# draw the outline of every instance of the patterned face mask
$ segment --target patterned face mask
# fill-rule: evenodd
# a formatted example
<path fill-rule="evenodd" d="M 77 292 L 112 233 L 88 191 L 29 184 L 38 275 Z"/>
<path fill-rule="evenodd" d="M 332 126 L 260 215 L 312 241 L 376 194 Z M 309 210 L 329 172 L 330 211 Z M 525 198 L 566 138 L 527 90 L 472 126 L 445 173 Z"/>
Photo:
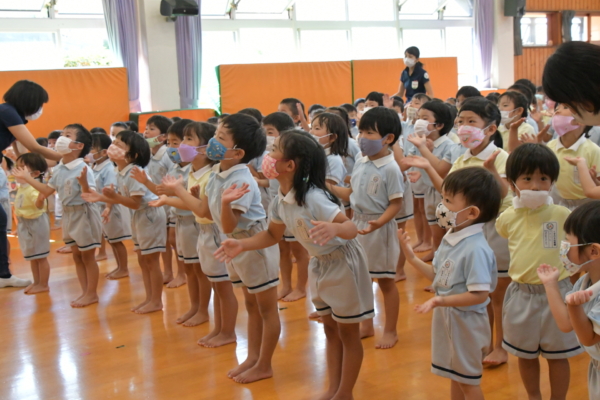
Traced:
<path fill-rule="evenodd" d="M 262 170 L 265 177 L 270 180 L 275 179 L 279 176 L 279 172 L 276 169 L 276 163 L 280 161 L 289 161 L 285 159 L 276 159 L 272 157 L 268 154 L 266 154 L 263 159 L 262 164 Z"/>
<path fill-rule="evenodd" d="M 469 209 L 472 206 L 469 206 L 459 211 L 455 212 L 448 209 L 443 203 L 439 203 L 436 209 L 436 221 L 438 225 L 442 228 L 447 229 L 459 226 L 469 221 L 467 219 L 464 221 L 457 225 L 456 221 L 458 214 L 465 210 Z"/>

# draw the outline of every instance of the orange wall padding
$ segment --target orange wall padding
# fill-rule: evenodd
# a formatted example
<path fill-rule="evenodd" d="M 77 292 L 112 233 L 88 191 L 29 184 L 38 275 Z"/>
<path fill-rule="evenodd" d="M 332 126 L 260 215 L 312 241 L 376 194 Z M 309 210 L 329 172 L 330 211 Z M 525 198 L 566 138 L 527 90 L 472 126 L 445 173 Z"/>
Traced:
<path fill-rule="evenodd" d="M 406 68 L 402 59 L 383 59 L 379 60 L 352 60 L 353 66 L 354 98 L 365 98 L 369 92 L 376 91 L 386 93 L 391 95 L 397 92 L 402 71 Z M 420 59 L 429 75 L 435 97 L 444 100 L 447 98 L 455 96 L 458 89 L 458 82 L 457 59 L 454 57 L 445 57 L 441 58 L 426 58 Z"/>
<path fill-rule="evenodd" d="M 49 95 L 50 101 L 44 105 L 43 115 L 39 119 L 28 123 L 27 127 L 35 137 L 46 137 L 52 130 L 61 129 L 65 126 L 72 123 L 80 123 L 89 129 L 98 126 L 108 130 L 113 122 L 127 120 L 129 112 L 127 74 L 125 68 L 84 68 L 76 69 L 21 71 L 0 71 L 0 94 L 4 94 L 15 82 L 26 79 L 36 82 L 45 88 Z"/>
<path fill-rule="evenodd" d="M 294 97 L 300 99 L 308 109 L 311 104 L 318 103 L 327 106 L 339 105 L 352 101 L 352 70 L 350 61 L 338 62 L 281 63 L 273 64 L 251 64 L 223 65 L 219 66 L 221 94 L 221 107 L 223 113 L 235 113 L 244 108 L 251 107 L 257 108 L 265 115 L 276 111 L 281 99 L 288 97 Z"/>
<path fill-rule="evenodd" d="M 208 118 L 216 116 L 215 110 L 209 109 L 188 109 L 184 110 L 160 111 L 145 113 L 131 114 L 132 120 L 135 120 L 134 117 L 137 116 L 137 121 L 140 131 L 143 132 L 146 125 L 147 121 L 151 116 L 156 115 L 161 115 L 170 118 L 175 117 L 179 117 L 183 119 L 190 119 L 196 121 L 207 121 Z"/>
<path fill-rule="evenodd" d="M 484 97 L 491 93 L 496 92 L 502 94 L 506 92 L 508 90 L 504 89 L 496 89 L 494 90 L 483 90 L 479 92 L 484 96 Z"/>

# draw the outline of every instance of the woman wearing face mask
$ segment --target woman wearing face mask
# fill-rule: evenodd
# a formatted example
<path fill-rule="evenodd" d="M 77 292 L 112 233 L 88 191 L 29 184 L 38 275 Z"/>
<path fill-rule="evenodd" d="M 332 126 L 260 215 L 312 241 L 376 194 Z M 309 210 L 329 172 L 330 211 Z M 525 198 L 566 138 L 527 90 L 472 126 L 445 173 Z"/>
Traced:
<path fill-rule="evenodd" d="M 30 81 L 22 80 L 15 83 L 3 96 L 4 103 L 0 104 L 0 152 L 5 150 L 12 144 L 16 152 L 16 139 L 29 151 L 41 154 L 44 158 L 57 161 L 61 160 L 61 155 L 50 149 L 39 144 L 25 125 L 41 116 L 44 104 L 49 100 L 48 93 L 39 85 Z M 9 287 L 26 287 L 32 282 L 12 276 L 9 269 L 6 231 L 7 227 L 7 216 L 4 210 L 0 206 L 0 288 Z"/>
<path fill-rule="evenodd" d="M 406 49 L 405 54 L 404 63 L 406 67 L 401 75 L 398 91 L 395 96 L 403 97 L 406 94 L 407 103 L 410 102 L 413 96 L 418 93 L 426 94 L 431 97 L 434 97 L 434 95 L 428 73 L 423 68 L 423 64 L 419 61 L 420 51 L 417 47 L 413 46 Z"/>

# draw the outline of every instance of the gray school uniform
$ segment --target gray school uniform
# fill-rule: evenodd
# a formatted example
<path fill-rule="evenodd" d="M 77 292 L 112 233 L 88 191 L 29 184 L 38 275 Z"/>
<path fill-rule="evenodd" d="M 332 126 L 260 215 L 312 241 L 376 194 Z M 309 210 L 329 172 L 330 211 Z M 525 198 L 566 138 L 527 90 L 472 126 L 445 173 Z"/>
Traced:
<path fill-rule="evenodd" d="M 494 251 L 496 258 L 496 263 L 498 275 L 499 278 L 509 278 L 510 254 L 508 246 L 508 239 L 503 237 L 498 234 L 495 224 L 496 220 L 494 219 L 485 223 L 483 229 L 484 235 L 489 245 Z"/>
<path fill-rule="evenodd" d="M 350 196 L 350 202 L 354 211 L 353 220 L 359 230 L 366 229 L 369 225 L 369 221 L 377 220 L 388 208 L 391 200 L 402 198 L 404 191 L 402 182 L 403 176 L 398 165 L 395 161 L 393 153 L 380 159 L 372 161 L 367 157 L 363 157 L 357 160 L 351 180 L 351 184 L 353 191 Z M 358 241 L 366 252 L 369 272 L 372 278 L 394 278 L 400 250 L 397 234 L 397 222 L 392 218 L 388 223 L 376 230 L 366 235 L 358 235 Z"/>
<path fill-rule="evenodd" d="M 199 231 L 195 217 L 191 210 L 182 210 L 171 206 L 171 216 L 173 223 L 168 225 L 175 228 L 176 242 L 178 259 L 186 264 L 199 263 L 199 259 L 197 251 L 197 247 Z M 191 169 L 191 163 L 184 166 L 173 163 L 167 175 L 177 178 L 182 177 L 184 186 L 187 190 L 188 177 Z"/>
<path fill-rule="evenodd" d="M 109 221 L 106 223 L 102 222 L 104 236 L 109 243 L 117 243 L 131 238 L 131 218 L 129 210 L 125 207 L 119 204 L 113 204 L 109 216 Z M 100 164 L 94 165 L 93 170 L 96 186 L 96 190 L 101 194 L 103 187 L 108 187 L 112 184 L 118 191 L 117 173 L 114 166 L 108 159 Z M 105 203 L 97 202 L 100 214 L 103 212 L 106 206 Z"/>
<path fill-rule="evenodd" d="M 589 134 L 589 140 L 596 144 L 596 145 L 600 146 L 600 126 L 593 126 L 590 130 L 588 134 Z"/>
<path fill-rule="evenodd" d="M 334 155 L 330 153 L 331 149 L 326 147 L 325 151 L 327 156 L 327 164 L 326 179 L 335 182 L 336 186 L 345 187 L 344 179 L 347 175 L 347 171 L 342 157 L 338 155 Z M 346 210 L 350 208 L 350 202 L 341 201 Z"/>
<path fill-rule="evenodd" d="M 537 123 L 531 116 L 532 115 L 528 115 L 526 121 L 526 123 L 530 125 L 533 129 L 535 134 L 537 135 L 539 132 L 539 127 Z"/>
<path fill-rule="evenodd" d="M 264 209 L 268 210 L 272 196 L 270 194 L 270 188 L 261 187 L 259 186 L 261 197 L 261 203 Z M 266 150 L 262 155 L 250 161 L 249 161 L 248 165 L 253 167 L 256 172 L 262 173 L 262 162 L 265 155 L 270 153 Z"/>
<path fill-rule="evenodd" d="M 491 337 L 487 308 L 489 301 L 488 297 L 484 303 L 462 307 L 438 307 L 433 310 L 432 331 L 432 363 L 431 372 L 463 384 L 480 385 L 483 368 L 483 360 L 487 353 Z M 497 283 L 497 276 L 494 253 L 487 243 L 482 231 L 484 224 L 474 224 L 455 233 L 451 230 L 445 235 L 434 257 L 433 264 L 435 275 L 433 286 L 437 296 L 446 296 L 460 294 L 470 291 L 486 291 L 493 292 Z"/>
<path fill-rule="evenodd" d="M 561 331 L 551 313 L 544 285 L 535 285 L 512 282 L 507 289 L 503 306 L 503 348 L 508 352 L 520 358 L 527 359 L 535 359 L 541 356 L 547 359 L 565 359 L 581 354 L 584 350 L 579 344 L 574 332 L 565 333 Z M 573 287 L 568 278 L 558 282 L 559 287 L 563 300 Z"/>
<path fill-rule="evenodd" d="M 222 234 L 216 224 L 212 223 L 213 224 L 198 224 L 199 236 L 198 234 L 197 251 L 202 271 L 211 282 L 218 282 L 229 281 L 231 280 L 225 264 L 216 259 L 213 255 L 221 245 L 222 241 L 226 239 L 225 235 Z"/>
<path fill-rule="evenodd" d="M 454 164 L 455 161 L 466 152 L 467 148 L 463 146 L 460 144 L 454 144 L 454 146 L 444 155 L 443 160 L 450 164 Z"/>
<path fill-rule="evenodd" d="M 17 231 L 18 235 L 18 239 L 22 254 L 25 260 L 31 261 L 48 257 L 50 250 L 50 226 L 48 214 L 46 211 L 39 218 L 29 219 L 21 217 L 17 217 L 18 221 Z"/>
<path fill-rule="evenodd" d="M 3 168 L 0 167 L 0 206 L 2 206 L 5 211 L 7 215 L 7 233 L 10 233 L 12 230 L 12 208 L 10 203 L 9 184 L 6 174 Z"/>
<path fill-rule="evenodd" d="M 97 207 L 84 201 L 81 196 L 81 187 L 77 179 L 86 165 L 83 159 L 79 158 L 65 165 L 62 160 L 54 169 L 52 177 L 47 185 L 56 190 L 62 203 L 63 209 L 62 226 L 63 238 L 65 245 L 70 246 L 77 245 L 80 251 L 86 251 L 101 247 L 102 229 L 100 214 Z M 91 168 L 87 168 L 87 181 L 90 189 L 96 189 L 95 180 Z"/>
<path fill-rule="evenodd" d="M 117 176 L 119 191 L 122 195 L 127 197 L 136 196 L 142 196 L 141 204 L 137 210 L 132 210 L 131 219 L 132 237 L 134 244 L 134 250 L 139 251 L 143 255 L 166 251 L 167 231 L 163 228 L 166 224 L 166 215 L 163 208 L 149 207 L 148 203 L 158 198 L 144 185 L 138 182 L 130 176 L 130 172 L 135 164 L 129 164 L 119 172 Z"/>
<path fill-rule="evenodd" d="M 270 195 L 272 200 L 274 198 L 278 195 L 280 186 L 279 182 L 275 179 L 271 180 L 270 181 L 269 193 Z M 296 238 L 294 236 L 288 228 L 286 227 L 283 238 L 285 242 L 297 242 Z M 269 209 L 264 209 L 267 210 Z"/>
<path fill-rule="evenodd" d="M 209 201 L 209 207 L 213 220 L 222 232 L 221 211 L 221 195 L 223 191 L 235 184 L 239 187 L 245 184 L 249 185 L 250 192 L 246 194 L 239 199 L 231 203 L 231 208 L 242 212 L 238 220 L 238 224 L 233 233 L 227 234 L 229 238 L 241 239 L 250 237 L 266 229 L 266 215 L 261 203 L 260 193 L 256 182 L 246 164 L 238 164 L 225 171 L 221 172 L 220 165 L 216 163 L 206 188 L 206 194 Z M 278 246 L 272 246 L 266 249 L 244 252 L 234 258 L 227 266 L 227 270 L 234 286 L 246 286 L 249 293 L 258 293 L 277 286 L 279 282 L 279 251 Z"/>
<path fill-rule="evenodd" d="M 600 342 L 592 346 L 582 346 L 591 358 L 588 370 L 588 384 L 589 400 L 600 400 Z M 595 333 L 600 335 L 600 296 L 596 296 L 591 298 L 589 302 L 583 304 L 583 308 L 588 318 L 591 322 Z M 588 273 L 578 279 L 569 294 L 582 290 L 588 290 L 592 284 Z"/>
<path fill-rule="evenodd" d="M 151 158 L 148 165 L 145 168 L 153 183 L 157 185 L 162 183 L 162 180 L 168 172 L 173 164 L 173 163 L 168 156 L 167 152 L 167 148 L 164 144 Z M 174 217 L 171 213 L 171 207 L 167 205 L 163 206 L 167 219 L 166 226 L 175 227 L 175 222 Z"/>
<path fill-rule="evenodd" d="M 295 199 L 294 189 L 284 196 L 281 192 L 272 201 L 270 212 L 271 223 L 285 224 L 312 257 L 309 264 L 309 285 L 312 301 L 319 315 L 331 315 L 334 320 L 341 323 L 357 323 L 374 317 L 374 303 L 370 277 L 367 266 L 367 260 L 362 247 L 357 239 L 347 240 L 335 237 L 323 246 L 314 243 L 309 236 L 309 230 L 315 226 L 310 221 L 319 221 L 332 222 L 339 212 L 344 212 L 322 190 L 313 188 L 306 193 L 304 206 L 298 206 Z"/>
<path fill-rule="evenodd" d="M 349 156 L 343 158 L 344 162 L 344 165 L 346 169 L 346 176 L 352 176 L 352 174 L 357 158 L 361 153 L 359 146 L 354 138 L 349 138 L 348 143 L 348 152 Z"/>
<path fill-rule="evenodd" d="M 395 220 L 397 224 L 404 223 L 414 218 L 414 208 L 412 186 L 407 176 L 403 171 L 403 185 L 404 189 L 402 207 L 398 214 L 396 215 Z M 405 144 L 402 144 L 405 142 L 405 138 L 403 134 L 397 143 L 403 151 L 404 155 Z"/>

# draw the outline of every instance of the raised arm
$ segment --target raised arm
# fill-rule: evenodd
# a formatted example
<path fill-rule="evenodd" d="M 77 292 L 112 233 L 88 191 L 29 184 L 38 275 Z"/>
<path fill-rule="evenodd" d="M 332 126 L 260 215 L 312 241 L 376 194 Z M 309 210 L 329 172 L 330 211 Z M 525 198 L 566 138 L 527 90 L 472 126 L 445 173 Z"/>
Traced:
<path fill-rule="evenodd" d="M 24 181 L 29 184 L 44 196 L 47 198 L 52 195 L 56 190 L 48 185 L 43 183 L 36 179 L 32 177 L 27 169 L 17 167 L 13 169 L 12 173 L 15 178 L 20 179 Z"/>
<path fill-rule="evenodd" d="M 283 237 L 286 225 L 270 222 L 267 230 L 262 231 L 249 238 L 240 240 L 232 239 L 228 239 L 222 242 L 221 246 L 214 254 L 215 257 L 222 262 L 229 262 L 242 252 L 262 249 L 273 246 L 280 242 Z"/>
<path fill-rule="evenodd" d="M 62 157 L 59 153 L 52 150 L 37 143 L 37 142 L 31 133 L 26 127 L 25 125 L 17 125 L 8 128 L 14 137 L 30 151 L 36 153 L 41 154 L 45 158 L 56 161 L 60 161 Z"/>
<path fill-rule="evenodd" d="M 541 264 L 537 270 L 537 273 L 544 286 L 551 312 L 559 328 L 563 332 L 571 332 L 573 329 L 566 304 L 564 302 L 558 286 L 558 280 L 561 272 L 556 268 L 546 264 Z"/>
<path fill-rule="evenodd" d="M 398 229 L 398 236 L 400 243 L 402 252 L 405 256 L 407 261 L 420 272 L 428 279 L 433 282 L 435 278 L 435 274 L 433 266 L 424 262 L 415 255 L 410 242 L 410 235 L 402 229 Z"/>
<path fill-rule="evenodd" d="M 151 181 L 144 170 L 139 168 L 137 167 L 133 167 L 130 173 L 131 177 L 148 188 L 152 193 L 156 195 L 160 195 L 157 190 L 157 184 Z"/>
<path fill-rule="evenodd" d="M 583 189 L 585 196 L 589 198 L 596 199 L 600 199 L 600 187 L 596 186 L 595 182 L 590 175 L 589 170 L 586 159 L 581 157 L 565 157 L 565 160 L 571 164 L 577 167 L 581 185 Z"/>

